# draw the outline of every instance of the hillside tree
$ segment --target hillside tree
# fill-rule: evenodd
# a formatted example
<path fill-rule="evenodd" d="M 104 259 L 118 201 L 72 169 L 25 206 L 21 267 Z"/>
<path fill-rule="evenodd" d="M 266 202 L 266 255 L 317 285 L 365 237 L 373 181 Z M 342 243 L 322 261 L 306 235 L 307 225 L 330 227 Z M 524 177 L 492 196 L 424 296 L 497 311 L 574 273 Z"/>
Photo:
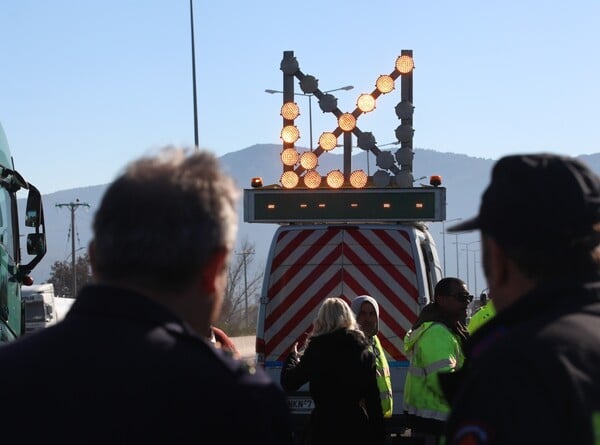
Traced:
<path fill-rule="evenodd" d="M 70 259 L 65 261 L 56 261 L 51 267 L 51 273 L 48 282 L 53 284 L 56 296 L 63 296 L 72 298 L 76 297 L 78 291 L 86 284 L 91 283 L 92 279 L 89 256 L 86 252 L 85 254 L 77 257 L 75 264 L 77 288 L 73 293 L 73 280 L 72 263 Z"/>

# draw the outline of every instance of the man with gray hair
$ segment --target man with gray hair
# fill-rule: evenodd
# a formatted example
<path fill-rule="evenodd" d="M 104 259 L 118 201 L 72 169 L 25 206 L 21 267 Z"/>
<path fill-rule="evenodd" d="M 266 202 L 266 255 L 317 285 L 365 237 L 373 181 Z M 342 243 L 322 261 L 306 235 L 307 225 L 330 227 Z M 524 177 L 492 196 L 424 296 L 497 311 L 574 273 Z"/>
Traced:
<path fill-rule="evenodd" d="M 289 416 L 284 393 L 264 372 L 229 356 L 211 345 L 206 336 L 219 314 L 227 282 L 227 266 L 235 242 L 237 219 L 235 208 L 238 192 L 231 178 L 223 173 L 215 156 L 204 151 L 190 153 L 169 147 L 155 156 L 142 158 L 130 164 L 106 190 L 93 221 L 93 239 L 88 247 L 95 284 L 83 288 L 63 322 L 1 348 L 2 377 L 11 384 L 5 386 L 2 418 L 10 428 L 4 428 L 3 439 L 18 436 L 30 443 L 45 441 L 58 427 L 60 443 L 204 443 L 209 436 L 217 443 L 277 444 L 290 442 Z"/>
<path fill-rule="evenodd" d="M 473 333 L 465 347 L 467 359 L 457 393 L 448 395 L 452 401 L 445 444 L 599 444 L 600 430 L 600 178 L 584 163 L 574 158 L 552 154 L 524 154 L 502 157 L 494 166 L 490 183 L 483 195 L 478 216 L 448 229 L 452 231 L 480 230 L 483 250 L 483 267 L 497 314 Z"/>

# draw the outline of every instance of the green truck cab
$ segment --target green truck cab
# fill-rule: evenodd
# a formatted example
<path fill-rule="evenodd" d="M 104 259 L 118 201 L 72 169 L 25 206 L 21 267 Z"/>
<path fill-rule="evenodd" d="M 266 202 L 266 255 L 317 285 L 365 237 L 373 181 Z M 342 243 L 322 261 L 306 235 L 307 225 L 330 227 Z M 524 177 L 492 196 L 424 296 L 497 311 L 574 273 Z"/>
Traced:
<path fill-rule="evenodd" d="M 27 285 L 33 283 L 29 275 L 46 253 L 46 240 L 42 201 L 40 191 L 27 181 L 15 169 L 13 160 L 3 128 L 0 123 L 0 344 L 10 341 L 24 333 L 23 310 L 21 295 L 21 285 Z M 21 236 L 19 226 L 22 217 L 25 227 L 32 230 L 26 237 L 26 250 L 31 259 L 27 264 L 22 263 L 20 242 Z M 21 190 L 27 191 L 27 200 L 25 215 L 19 215 L 17 200 L 17 193 Z"/>

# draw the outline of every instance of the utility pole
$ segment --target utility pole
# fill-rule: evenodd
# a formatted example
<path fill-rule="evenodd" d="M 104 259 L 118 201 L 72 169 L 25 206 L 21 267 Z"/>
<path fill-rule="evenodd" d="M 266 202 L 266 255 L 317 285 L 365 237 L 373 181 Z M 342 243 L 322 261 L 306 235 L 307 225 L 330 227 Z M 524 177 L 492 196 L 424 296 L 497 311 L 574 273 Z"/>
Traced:
<path fill-rule="evenodd" d="M 246 250 L 236 253 L 243 256 L 244 280 L 244 284 L 245 306 L 245 313 L 246 329 L 249 325 L 248 304 L 248 296 L 247 273 L 247 256 L 256 253 L 252 250 Z"/>
<path fill-rule="evenodd" d="M 81 206 L 90 207 L 88 203 L 80 203 L 78 198 L 75 202 L 65 203 L 59 203 L 54 205 L 57 207 L 68 207 L 71 212 L 71 226 L 72 252 L 72 281 L 72 298 L 76 298 L 77 283 L 76 272 L 75 249 L 75 212 L 77 208 Z"/>

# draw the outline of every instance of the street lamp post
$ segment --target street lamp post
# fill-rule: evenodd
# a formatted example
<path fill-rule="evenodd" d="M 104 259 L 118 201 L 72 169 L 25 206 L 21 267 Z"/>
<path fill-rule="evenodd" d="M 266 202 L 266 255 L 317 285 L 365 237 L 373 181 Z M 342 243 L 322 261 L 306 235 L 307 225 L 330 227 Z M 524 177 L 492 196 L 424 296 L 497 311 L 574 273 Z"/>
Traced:
<path fill-rule="evenodd" d="M 460 274 L 459 261 L 459 250 L 458 233 L 455 233 L 455 242 L 454 242 L 456 249 L 456 268 L 457 272 L 456 273 L 456 277 L 458 278 Z"/>
<path fill-rule="evenodd" d="M 313 151 L 313 143 L 312 120 L 312 97 L 315 95 L 311 93 L 294 93 L 294 95 L 303 96 L 307 96 L 309 99 L 309 130 L 310 146 L 310 150 Z M 352 89 L 355 87 L 352 85 L 347 85 L 342 87 L 328 90 L 321 92 L 324 94 L 342 90 L 347 91 Z M 265 92 L 269 94 L 274 94 L 278 93 L 283 94 L 284 92 L 280 90 L 269 89 L 265 89 Z"/>
<path fill-rule="evenodd" d="M 465 246 L 466 258 L 466 263 L 467 281 L 466 279 L 467 286 L 470 290 L 470 285 L 469 270 L 470 266 L 469 265 L 469 252 L 475 252 L 475 250 L 470 250 L 469 247 L 472 243 L 473 244 L 481 242 L 478 240 L 476 240 L 471 242 L 465 243 L 456 243 Z"/>
<path fill-rule="evenodd" d="M 460 218 L 455 218 L 450 220 L 442 221 L 442 239 L 443 261 L 443 266 L 444 276 L 446 276 L 446 252 L 445 235 L 446 231 L 445 229 L 445 225 L 446 221 L 448 223 L 458 221 L 463 219 L 459 217 Z M 458 257 L 457 260 L 458 262 Z"/>
<path fill-rule="evenodd" d="M 477 288 L 477 266 L 476 266 L 478 263 L 476 256 L 477 252 L 479 252 L 479 248 L 478 250 L 474 250 L 473 253 L 474 253 L 473 258 L 474 266 L 473 264 L 474 276 L 474 295 L 478 295 Z"/>
<path fill-rule="evenodd" d="M 193 0 L 189 0 L 190 17 L 191 39 L 192 72 L 193 90 L 193 105 L 194 127 L 194 138 L 195 150 L 199 150 L 198 127 L 197 95 L 196 78 L 195 50 L 194 39 L 194 27 L 193 4 Z"/>
<path fill-rule="evenodd" d="M 466 256 L 466 278 L 467 288 L 470 288 L 469 266 L 469 249 L 467 248 L 465 248 Z"/>

